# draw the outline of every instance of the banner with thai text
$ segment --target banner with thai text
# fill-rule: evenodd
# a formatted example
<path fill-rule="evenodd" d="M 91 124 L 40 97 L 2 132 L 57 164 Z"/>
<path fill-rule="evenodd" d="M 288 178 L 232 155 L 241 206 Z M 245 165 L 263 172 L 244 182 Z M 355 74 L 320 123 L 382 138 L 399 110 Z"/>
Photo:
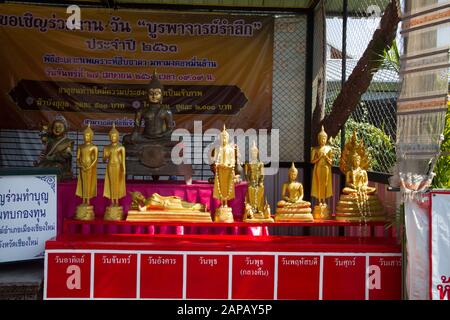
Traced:
<path fill-rule="evenodd" d="M 64 245 L 59 249 L 51 244 L 52 250 L 47 248 L 44 275 L 44 299 L 192 299 L 285 300 L 298 299 L 321 300 L 399 300 L 401 296 L 401 254 L 396 252 L 371 253 L 331 252 L 293 252 L 280 254 L 276 252 L 197 251 L 171 250 L 142 251 L 142 246 L 132 246 L 135 250 L 120 250 L 110 245 L 108 250 L 99 249 L 98 242 L 88 241 L 90 249 L 81 248 L 76 242 L 71 243 L 72 249 Z"/>
<path fill-rule="evenodd" d="M 46 241 L 56 236 L 56 196 L 57 188 L 55 175 L 31 175 L 27 176 L 21 175 L 19 176 L 0 176 L 0 262 L 6 262 L 44 258 L 44 250 Z"/>
<path fill-rule="evenodd" d="M 203 129 L 222 127 L 223 123 L 232 128 L 271 128 L 273 37 L 273 17 L 269 15 L 236 15 L 232 14 L 161 12 L 142 10 L 130 10 L 80 7 L 80 29 L 70 30 L 67 23 L 72 14 L 66 13 L 66 7 L 0 4 L 0 68 L 2 72 L 0 79 L 0 127 L 11 129 L 39 129 L 40 122 L 49 122 L 60 116 L 66 118 L 70 130 L 78 130 L 89 121 L 96 131 L 108 131 L 113 120 L 122 132 L 130 132 L 133 125 L 135 110 L 148 104 L 146 87 L 155 68 L 164 87 L 163 104 L 171 108 L 178 128 L 192 129 L 193 119 L 203 121 Z"/>
<path fill-rule="evenodd" d="M 432 194 L 430 224 L 430 298 L 433 300 L 450 300 L 450 191 L 434 191 Z"/>

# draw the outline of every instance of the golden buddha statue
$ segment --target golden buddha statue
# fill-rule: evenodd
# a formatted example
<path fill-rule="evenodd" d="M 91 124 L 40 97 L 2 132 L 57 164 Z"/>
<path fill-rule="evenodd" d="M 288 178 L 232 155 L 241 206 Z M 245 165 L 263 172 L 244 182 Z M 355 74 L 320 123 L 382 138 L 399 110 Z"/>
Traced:
<path fill-rule="evenodd" d="M 98 148 L 92 142 L 94 133 L 89 124 L 83 133 L 84 139 L 84 143 L 77 148 L 77 163 L 79 167 L 79 172 L 77 184 L 76 195 L 82 198 L 83 202 L 76 209 L 75 219 L 80 220 L 92 220 L 95 218 L 93 206 L 89 204 L 89 199 L 97 196 L 97 174 Z"/>
<path fill-rule="evenodd" d="M 113 122 L 113 126 L 109 133 L 111 144 L 105 147 L 103 151 L 103 161 L 107 162 L 103 196 L 107 198 L 111 199 L 111 205 L 106 208 L 104 220 L 123 220 L 123 210 L 118 201 L 126 195 L 126 189 L 125 182 L 126 178 L 125 153 L 125 149 L 119 142 L 119 134 Z"/>
<path fill-rule="evenodd" d="M 273 222 L 274 220 L 270 216 L 270 206 L 265 202 L 264 189 L 264 166 L 263 162 L 259 161 L 259 152 L 255 140 L 250 150 L 250 161 L 244 164 L 244 172 L 248 185 L 245 201 L 245 211 L 243 220 L 249 222 Z"/>
<path fill-rule="evenodd" d="M 234 221 L 231 207 L 228 207 L 227 202 L 235 197 L 235 149 L 233 145 L 229 143 L 229 135 L 224 125 L 223 130 L 220 134 L 220 146 L 216 155 L 215 156 L 215 171 L 213 195 L 214 199 L 219 199 L 221 204 L 219 208 L 216 209 L 215 218 L 215 222 L 232 222 Z"/>
<path fill-rule="evenodd" d="M 330 218 L 330 211 L 326 203 L 326 199 L 332 196 L 332 153 L 332 148 L 326 144 L 328 137 L 322 125 L 321 130 L 318 135 L 318 146 L 312 149 L 311 158 L 311 162 L 314 166 L 312 177 L 312 183 L 311 196 L 316 198 L 318 203 L 314 206 L 313 213 L 314 219 L 326 219 Z"/>
<path fill-rule="evenodd" d="M 340 169 L 345 175 L 346 182 L 338 203 L 336 209 L 336 219 L 348 221 L 381 221 L 385 220 L 385 215 L 383 207 L 376 194 L 376 188 L 368 186 L 368 181 L 367 170 L 369 166 L 369 158 L 365 151 L 365 147 L 362 140 L 358 143 L 356 132 L 353 132 L 351 140 L 347 143 L 341 155 L 340 164 Z"/>
<path fill-rule="evenodd" d="M 303 200 L 304 193 L 303 190 L 303 185 L 297 181 L 298 171 L 293 162 L 288 172 L 289 181 L 283 184 L 282 189 L 282 200 L 278 201 L 275 216 L 275 222 L 280 222 L 314 221 L 311 212 L 311 203 Z"/>
<path fill-rule="evenodd" d="M 168 220 L 200 222 L 212 222 L 211 215 L 206 209 L 204 204 L 187 202 L 176 196 L 164 196 L 154 193 L 147 199 L 139 192 L 131 192 L 132 198 L 131 210 L 128 210 L 127 221 L 146 221 L 153 220 L 166 221 Z"/>

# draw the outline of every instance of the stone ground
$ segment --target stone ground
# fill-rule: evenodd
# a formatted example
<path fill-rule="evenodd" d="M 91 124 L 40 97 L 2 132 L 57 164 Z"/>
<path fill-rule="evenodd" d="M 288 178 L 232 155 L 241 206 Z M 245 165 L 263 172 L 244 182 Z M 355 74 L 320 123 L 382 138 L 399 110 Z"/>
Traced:
<path fill-rule="evenodd" d="M 0 300 L 41 300 L 43 296 L 44 259 L 39 259 L 39 260 L 5 263 L 0 263 Z"/>

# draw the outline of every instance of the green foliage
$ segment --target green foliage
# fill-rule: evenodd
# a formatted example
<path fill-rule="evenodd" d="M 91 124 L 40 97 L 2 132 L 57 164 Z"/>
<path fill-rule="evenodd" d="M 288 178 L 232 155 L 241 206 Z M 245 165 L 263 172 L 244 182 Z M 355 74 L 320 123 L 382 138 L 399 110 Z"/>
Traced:
<path fill-rule="evenodd" d="M 447 154 L 450 152 L 450 100 L 448 106 L 446 117 L 446 122 L 444 130 L 444 139 L 441 145 L 441 152 L 443 153 L 439 158 L 434 169 L 436 175 L 433 180 L 432 185 L 433 188 L 443 188 L 450 189 L 450 155 Z"/>
<path fill-rule="evenodd" d="M 394 40 L 389 48 L 385 48 L 382 54 L 378 56 L 381 63 L 380 67 L 377 69 L 381 69 L 390 70 L 396 72 L 398 75 L 400 72 L 400 55 L 397 44 L 395 38 Z"/>
<path fill-rule="evenodd" d="M 369 168 L 370 171 L 388 173 L 389 168 L 395 163 L 396 159 L 394 144 L 390 137 L 384 133 L 382 129 L 376 127 L 368 123 L 358 122 L 355 121 L 351 118 L 349 118 L 345 127 L 345 136 L 346 142 L 350 140 L 353 131 L 357 132 L 358 139 L 362 138 L 367 149 L 367 153 L 370 157 Z M 340 134 L 339 132 L 335 139 L 330 139 L 330 144 L 333 149 L 334 157 L 334 165 L 338 166 L 340 158 Z"/>

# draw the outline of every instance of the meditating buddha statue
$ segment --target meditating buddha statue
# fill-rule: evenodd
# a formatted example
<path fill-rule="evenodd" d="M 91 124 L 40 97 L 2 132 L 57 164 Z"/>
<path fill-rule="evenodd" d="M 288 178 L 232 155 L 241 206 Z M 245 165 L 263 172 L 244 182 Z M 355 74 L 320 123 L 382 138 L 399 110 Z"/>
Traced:
<path fill-rule="evenodd" d="M 243 220 L 247 222 L 274 222 L 270 215 L 270 207 L 265 199 L 264 188 L 264 164 L 259 159 L 259 152 L 255 140 L 250 150 L 250 161 L 244 164 L 244 169 L 245 177 L 248 183 L 247 193 L 245 199 L 245 210 Z"/>
<path fill-rule="evenodd" d="M 345 175 L 346 182 L 338 203 L 336 209 L 336 219 L 348 221 L 381 221 L 385 220 L 385 215 L 383 207 L 376 194 L 376 188 L 372 187 L 368 185 L 368 179 L 367 170 L 369 166 L 369 158 L 365 151 L 365 147 L 362 140 L 359 143 L 355 132 L 354 131 L 351 140 L 347 143 L 341 155 L 340 164 L 340 169 Z"/>
<path fill-rule="evenodd" d="M 95 217 L 93 207 L 89 202 L 90 198 L 96 197 L 97 193 L 97 173 L 98 151 L 98 147 L 93 144 L 92 141 L 94 135 L 93 131 L 88 123 L 88 127 L 83 131 L 84 143 L 77 148 L 77 163 L 79 167 L 79 172 L 77 184 L 76 195 L 83 199 L 82 203 L 77 207 L 75 217 L 76 220 L 93 220 Z"/>
<path fill-rule="evenodd" d="M 315 220 L 320 219 L 326 219 L 330 218 L 330 211 L 327 205 L 326 200 L 327 198 L 332 197 L 332 173 L 331 169 L 332 165 L 332 148 L 326 144 L 328 137 L 322 125 L 321 130 L 318 135 L 318 146 L 312 149 L 311 158 L 311 162 L 314 166 L 312 177 L 312 183 L 311 196 L 316 198 L 317 202 L 313 210 L 313 216 Z"/>
<path fill-rule="evenodd" d="M 214 198 L 220 200 L 220 206 L 216 209 L 215 216 L 215 222 L 234 222 L 232 211 L 232 208 L 228 206 L 227 202 L 235 197 L 235 149 L 233 144 L 229 143 L 229 135 L 224 124 L 223 130 L 220 134 L 220 144 L 215 159 L 215 170 L 213 196 Z"/>
<path fill-rule="evenodd" d="M 103 149 L 103 161 L 107 163 L 104 186 L 104 197 L 111 199 L 111 205 L 106 208 L 104 219 L 107 220 L 123 220 L 123 208 L 120 206 L 118 200 L 126 196 L 126 187 L 125 182 L 126 178 L 125 149 L 119 142 L 119 134 L 113 122 L 113 126 L 109 133 L 109 136 L 111 143 Z"/>
<path fill-rule="evenodd" d="M 311 203 L 303 200 L 304 193 L 303 190 L 303 185 L 297 181 L 298 171 L 293 162 L 288 172 L 289 181 L 283 184 L 282 189 L 282 200 L 278 201 L 275 216 L 275 222 L 288 222 L 309 221 L 313 221 L 313 217 L 311 213 Z"/>
<path fill-rule="evenodd" d="M 124 136 L 123 141 L 127 154 L 127 174 L 134 175 L 152 176 L 153 180 L 158 180 L 161 175 L 167 176 L 180 175 L 184 176 L 187 183 L 191 185 L 192 175 L 192 166 L 187 164 L 175 165 L 171 159 L 171 154 L 172 148 L 178 143 L 175 141 L 171 141 L 171 135 L 175 126 L 172 113 L 170 108 L 162 105 L 164 87 L 158 79 L 158 76 L 155 69 L 151 80 L 147 87 L 148 93 L 148 101 L 144 102 L 144 105 L 136 110 L 133 132 Z M 142 124 L 143 122 L 144 128 L 142 129 Z"/>
<path fill-rule="evenodd" d="M 140 192 L 131 192 L 132 199 L 131 210 L 128 210 L 127 221 L 175 221 L 210 222 L 212 221 L 210 212 L 207 211 L 204 204 L 187 202 L 176 196 L 162 196 L 157 193 L 153 193 L 149 198 L 145 198 Z"/>
<path fill-rule="evenodd" d="M 50 127 L 46 126 L 46 132 L 41 133 L 41 139 L 45 145 L 45 148 L 38 159 L 34 164 L 35 166 L 45 168 L 55 168 L 59 169 L 58 178 L 62 180 L 67 179 L 72 179 L 73 176 L 72 171 L 72 152 L 74 141 L 66 137 L 66 132 L 67 128 L 65 122 L 61 118 L 53 121 Z"/>

